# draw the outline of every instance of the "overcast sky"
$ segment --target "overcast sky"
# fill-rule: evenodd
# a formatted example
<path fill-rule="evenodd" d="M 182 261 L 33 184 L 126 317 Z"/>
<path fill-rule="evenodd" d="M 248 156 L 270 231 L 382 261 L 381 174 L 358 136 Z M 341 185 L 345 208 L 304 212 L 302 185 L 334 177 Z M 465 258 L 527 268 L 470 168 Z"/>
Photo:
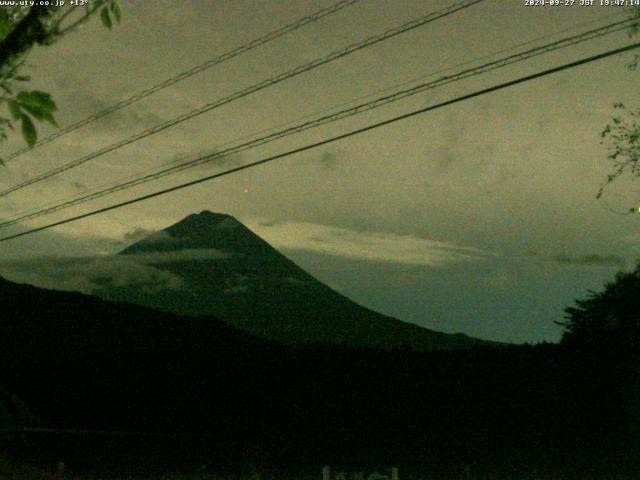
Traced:
<path fill-rule="evenodd" d="M 10 278 L 33 281 L 60 256 L 109 255 L 146 232 L 160 229 L 203 209 L 232 214 L 312 274 L 363 305 L 430 328 L 505 341 L 557 341 L 563 309 L 591 289 L 598 289 L 620 268 L 630 268 L 639 255 L 639 216 L 612 214 L 640 204 L 639 185 L 623 179 L 607 190 L 602 201 L 594 197 L 610 168 L 599 134 L 612 116 L 615 101 L 640 107 L 639 74 L 625 68 L 632 55 L 618 56 L 428 113 L 299 155 L 98 216 L 0 245 L 0 271 Z M 0 216 L 6 219 L 194 154 L 219 150 L 229 142 L 336 106 L 541 37 L 538 44 L 615 20 L 624 11 L 611 7 L 526 7 L 523 0 L 490 0 L 272 87 L 104 156 L 68 172 L 0 199 Z M 198 0 L 145 2 L 125 0 L 123 22 L 109 32 L 97 20 L 53 46 L 34 50 L 28 60 L 33 87 L 50 92 L 60 107 L 59 123 L 66 126 L 123 98 L 332 3 L 324 0 Z M 0 188 L 4 188 L 293 67 L 452 3 L 438 0 L 363 0 L 355 5 L 260 48 L 172 86 L 134 105 L 10 162 L 0 170 Z M 266 145 L 223 162 L 216 162 L 29 223 L 33 227 L 299 146 L 481 88 L 631 42 L 626 34 L 619 33 L 495 72 L 456 83 L 362 115 Z M 22 145 L 16 133 L 3 148 L 8 153 Z M 553 36 L 556 32 L 581 25 L 579 29 Z"/>

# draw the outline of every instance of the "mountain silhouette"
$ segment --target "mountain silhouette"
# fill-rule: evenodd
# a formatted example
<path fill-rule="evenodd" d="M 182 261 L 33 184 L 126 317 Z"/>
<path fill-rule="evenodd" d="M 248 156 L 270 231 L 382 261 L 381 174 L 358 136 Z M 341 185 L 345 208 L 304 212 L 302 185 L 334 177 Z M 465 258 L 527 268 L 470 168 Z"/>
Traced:
<path fill-rule="evenodd" d="M 120 257 L 133 256 L 144 259 L 145 263 L 179 278 L 179 285 L 175 288 L 151 288 L 143 284 L 118 285 L 109 279 L 99 279 L 100 287 L 96 294 L 112 300 L 125 301 L 186 315 L 213 315 L 241 329 L 260 337 L 291 345 L 326 344 L 384 349 L 411 348 L 424 351 L 466 348 L 483 342 L 465 335 L 440 333 L 378 313 L 359 305 L 325 285 L 306 272 L 233 217 L 229 215 L 204 211 L 189 216 L 163 230 L 154 233 L 120 252 Z"/>

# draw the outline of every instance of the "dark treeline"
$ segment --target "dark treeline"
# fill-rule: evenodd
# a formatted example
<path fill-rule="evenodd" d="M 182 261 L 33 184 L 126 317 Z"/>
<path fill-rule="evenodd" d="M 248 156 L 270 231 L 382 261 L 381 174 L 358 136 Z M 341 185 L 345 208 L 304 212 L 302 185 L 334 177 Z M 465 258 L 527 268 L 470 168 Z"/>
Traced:
<path fill-rule="evenodd" d="M 397 465 L 407 471 L 421 472 L 428 478 L 449 478 L 467 464 L 478 478 L 522 478 L 524 474 L 568 478 L 631 478 L 640 471 L 638 386 L 640 382 L 637 349 L 618 345 L 582 346 L 549 344 L 424 353 L 407 350 L 390 352 L 321 346 L 292 349 L 250 337 L 214 319 L 175 316 L 125 304 L 111 303 L 77 294 L 46 291 L 1 281 L 2 320 L 0 384 L 23 400 L 38 420 L 27 420 L 45 427 L 181 433 L 177 435 L 148 437 L 53 434 L 14 435 L 3 440 L 6 449 L 21 461 L 49 463 L 62 459 L 78 471 L 116 472 L 191 469 L 206 463 L 211 470 L 317 472 L 324 463 L 357 469 Z"/>

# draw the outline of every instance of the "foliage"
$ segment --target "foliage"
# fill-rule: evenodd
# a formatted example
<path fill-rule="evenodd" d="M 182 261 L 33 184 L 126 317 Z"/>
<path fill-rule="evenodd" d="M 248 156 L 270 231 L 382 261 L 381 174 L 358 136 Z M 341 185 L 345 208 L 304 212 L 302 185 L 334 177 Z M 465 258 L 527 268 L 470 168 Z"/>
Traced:
<path fill-rule="evenodd" d="M 576 343 L 589 345 L 598 344 L 603 345 L 607 344 L 621 347 L 628 345 L 637 347 L 640 336 L 640 262 L 632 272 L 618 272 L 614 280 L 605 284 L 604 292 L 590 292 L 586 299 L 576 301 L 574 307 L 565 308 L 565 321 L 558 323 L 564 327 L 563 338 L 563 343 Z"/>
<path fill-rule="evenodd" d="M 318 471 L 323 462 L 365 468 L 398 465 L 404 473 L 412 466 L 423 478 L 452 479 L 461 471 L 461 461 L 472 466 L 473 478 L 633 479 L 640 470 L 640 456 L 626 447 L 627 405 L 634 405 L 627 386 L 640 384 L 617 374 L 625 365 L 638 365 L 588 349 L 583 352 L 552 344 L 533 346 L 521 345 L 442 352 L 390 351 L 323 345 L 289 347 L 256 338 L 212 317 L 189 317 L 72 293 L 40 289 L 0 280 L 0 328 L 0 382 L 21 397 L 37 413 L 42 425 L 59 428 L 182 433 L 156 437 L 89 435 L 27 435 L 21 458 L 45 455 L 53 461 L 63 459 L 71 469 L 83 465 L 98 478 L 112 478 L 124 470 L 145 469 L 145 478 L 161 478 L 152 471 L 192 471 L 205 463 L 214 470 L 243 472 L 260 465 L 271 468 L 271 478 L 296 478 L 288 472 Z"/>
<path fill-rule="evenodd" d="M 609 174 L 597 193 L 596 198 L 600 198 L 608 185 L 626 172 L 636 177 L 640 176 L 640 167 L 638 163 L 640 158 L 640 125 L 637 120 L 640 115 L 640 109 L 629 109 L 621 103 L 615 103 L 614 108 L 618 110 L 620 114 L 612 116 L 612 122 L 605 127 L 601 134 L 603 144 L 607 145 L 609 149 L 608 159 L 613 163 L 613 171 Z M 634 36 L 640 32 L 640 7 L 633 7 L 628 9 L 629 20 L 634 20 L 628 31 L 630 37 Z M 633 60 L 627 65 L 630 70 L 636 70 L 640 62 L 640 56 L 635 55 Z"/>
<path fill-rule="evenodd" d="M 617 103 L 613 106 L 619 111 L 619 114 L 612 117 L 612 123 L 607 125 L 601 134 L 602 139 L 602 143 L 607 145 L 609 149 L 608 159 L 613 163 L 613 172 L 608 175 L 606 180 L 597 193 L 596 198 L 600 198 L 606 187 L 617 178 L 627 172 L 636 177 L 640 176 L 640 124 L 638 120 L 640 116 L 640 109 L 630 109 L 621 103 Z"/>
<path fill-rule="evenodd" d="M 19 72 L 25 67 L 25 59 L 32 47 L 36 45 L 51 45 L 68 33 L 75 30 L 92 16 L 99 13 L 101 21 L 107 28 L 112 29 L 113 21 L 120 22 L 122 14 L 119 0 L 95 0 L 86 2 L 85 9 L 71 6 L 64 7 L 52 6 L 13 6 L 0 8 L 0 87 L 2 91 L 0 105 L 6 104 L 7 114 L 0 116 L 0 142 L 6 140 L 8 130 L 12 130 L 19 123 L 23 138 L 29 147 L 33 147 L 37 141 L 37 131 L 35 123 L 45 121 L 57 127 L 53 114 L 57 111 L 57 106 L 48 93 L 36 90 L 27 90 L 20 87 L 25 83 L 30 81 L 30 77 Z"/>
<path fill-rule="evenodd" d="M 631 37 L 640 32 L 640 6 L 636 6 L 627 9 L 630 20 L 636 20 L 629 29 L 628 33 L 630 37 Z M 633 60 L 627 65 L 632 70 L 637 69 L 640 61 L 640 57 L 636 54 Z"/>

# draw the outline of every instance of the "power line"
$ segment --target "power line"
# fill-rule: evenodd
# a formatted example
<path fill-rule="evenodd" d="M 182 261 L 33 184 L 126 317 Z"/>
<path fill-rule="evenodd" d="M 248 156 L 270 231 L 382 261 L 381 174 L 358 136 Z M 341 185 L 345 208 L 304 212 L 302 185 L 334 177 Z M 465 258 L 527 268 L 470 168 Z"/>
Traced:
<path fill-rule="evenodd" d="M 211 154 L 206 155 L 144 175 L 72 199 L 61 203 L 28 213 L 0 223 L 1 228 L 46 215 L 120 191 L 140 185 L 159 178 L 252 149 L 279 139 L 372 110 L 426 91 L 526 60 L 539 55 L 578 44 L 596 38 L 626 29 L 632 20 L 624 20 L 558 40 L 554 42 L 510 55 L 497 60 L 450 75 L 441 77 L 435 81 L 424 83 L 354 106 L 287 128 Z"/>
<path fill-rule="evenodd" d="M 91 123 L 101 118 L 141 100 L 157 92 L 224 62 L 266 44 L 300 28 L 355 4 L 361 0 L 341 0 L 335 4 L 299 19 L 294 22 L 226 52 L 205 62 L 180 73 L 153 86 L 138 92 L 82 120 L 67 126 L 40 140 L 32 147 L 25 147 L 18 150 L 6 157 L 5 161 L 10 161 L 21 155 Z"/>
<path fill-rule="evenodd" d="M 524 47 L 555 36 L 582 28 L 599 22 L 603 19 L 610 19 L 616 17 L 627 17 L 626 15 L 617 13 L 604 16 L 600 19 L 581 22 L 555 32 L 534 38 L 463 62 L 398 83 L 351 99 L 314 112 L 303 115 L 279 124 L 246 134 L 221 144 L 218 148 L 224 148 L 243 140 L 250 139 L 256 135 L 275 131 L 293 125 L 297 122 L 309 119 L 321 114 L 334 111 L 338 108 L 363 100 L 373 98 L 377 95 L 391 91 L 446 72 L 490 58 L 500 54 L 513 51 L 520 47 Z M 99 185 L 93 188 L 92 192 L 97 193 L 102 189 L 114 187 L 120 185 L 123 181 L 137 178 L 137 176 L 157 171 L 158 167 L 165 167 L 175 165 L 188 157 L 178 160 L 174 160 L 150 167 L 135 174 Z M 27 215 L 37 212 L 41 212 L 43 208 L 51 208 L 60 205 L 56 203 L 48 206 L 41 205 L 19 213 L 20 218 L 14 220 L 22 220 Z M 80 198 L 76 193 L 60 201 L 65 205 L 69 202 Z M 5 224 L 0 223 L 0 228 Z M 80 197 L 84 198 L 86 194 Z"/>
<path fill-rule="evenodd" d="M 336 51 L 290 70 L 275 76 L 184 114 L 150 128 L 144 131 L 61 166 L 6 189 L 0 192 L 0 197 L 6 196 L 11 193 L 54 176 L 58 174 L 76 167 L 110 152 L 167 129 L 173 126 L 276 84 L 358 51 L 452 14 L 459 11 L 470 7 L 485 0 L 465 0 L 388 30 L 378 35 L 370 37 L 365 40 Z"/>
<path fill-rule="evenodd" d="M 541 36 L 457 64 L 392 85 L 352 99 L 348 101 L 335 104 L 330 107 L 301 116 L 288 121 L 241 136 L 222 144 L 217 148 L 224 148 L 243 140 L 250 139 L 256 135 L 271 132 L 275 132 L 282 128 L 291 126 L 300 121 L 309 119 L 321 114 L 334 111 L 338 108 L 352 104 L 357 101 L 373 98 L 377 95 L 391 91 L 443 73 L 493 57 L 500 54 L 513 51 L 519 48 L 534 44 L 542 40 L 550 38 L 597 23 L 604 19 L 610 19 L 616 17 L 628 17 L 619 13 L 614 13 L 595 20 L 579 23 L 546 35 Z M 175 161 L 165 162 L 158 166 L 151 167 L 132 175 L 94 187 L 91 194 L 86 193 L 82 195 L 71 195 L 58 203 L 50 204 L 46 207 L 41 205 L 19 213 L 19 217 L 0 224 L 0 228 L 9 224 L 14 224 L 30 218 L 36 218 L 53 210 L 58 211 L 69 206 L 83 203 L 88 195 L 99 194 L 103 191 L 111 189 L 147 173 L 156 172 L 159 167 L 166 167 L 175 165 L 188 157 Z"/>
<path fill-rule="evenodd" d="M 444 85 L 528 59 L 541 54 L 576 44 L 625 29 L 630 21 L 618 22 L 522 52 L 470 69 L 448 76 L 443 77 L 433 82 L 421 84 L 410 89 L 404 90 L 337 112 L 271 134 L 222 151 L 200 157 L 150 174 L 135 178 L 129 182 L 118 183 L 113 186 L 49 207 L 0 223 L 0 228 L 38 217 L 80 204 L 97 198 L 142 184 L 152 180 L 235 154 L 284 137 L 374 109 L 395 101 Z"/>
<path fill-rule="evenodd" d="M 457 97 L 453 99 L 407 113 L 354 130 L 311 144 L 297 148 L 240 166 L 148 194 L 82 214 L 12 235 L 0 238 L 0 242 L 6 241 L 27 235 L 117 209 L 179 190 L 208 181 L 271 162 L 360 134 L 406 119 L 457 103 L 501 90 L 513 86 L 540 78 L 635 49 L 640 48 L 640 42 L 582 59 L 490 87 Z"/>

